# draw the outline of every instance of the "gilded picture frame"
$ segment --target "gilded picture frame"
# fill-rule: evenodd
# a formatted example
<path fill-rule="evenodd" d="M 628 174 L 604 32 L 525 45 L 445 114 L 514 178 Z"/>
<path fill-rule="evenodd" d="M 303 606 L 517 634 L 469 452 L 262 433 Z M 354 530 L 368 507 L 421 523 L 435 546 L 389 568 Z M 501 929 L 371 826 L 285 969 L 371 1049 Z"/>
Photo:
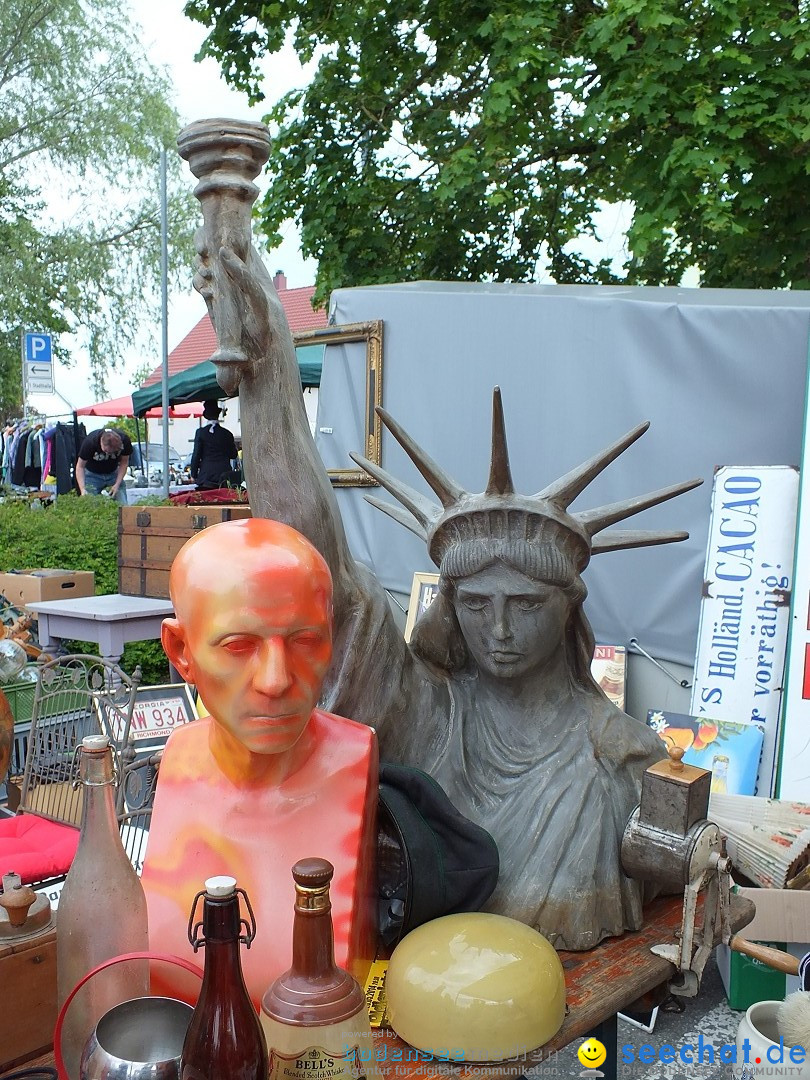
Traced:
<path fill-rule="evenodd" d="M 365 342 L 365 388 L 363 446 L 363 455 L 377 465 L 382 465 L 382 425 L 375 408 L 383 403 L 383 320 L 371 320 L 294 333 L 293 339 L 296 346 L 315 345 L 343 345 L 355 342 Z M 332 484 L 337 487 L 367 487 L 378 486 L 375 480 L 362 470 L 353 468 L 327 470 Z"/>

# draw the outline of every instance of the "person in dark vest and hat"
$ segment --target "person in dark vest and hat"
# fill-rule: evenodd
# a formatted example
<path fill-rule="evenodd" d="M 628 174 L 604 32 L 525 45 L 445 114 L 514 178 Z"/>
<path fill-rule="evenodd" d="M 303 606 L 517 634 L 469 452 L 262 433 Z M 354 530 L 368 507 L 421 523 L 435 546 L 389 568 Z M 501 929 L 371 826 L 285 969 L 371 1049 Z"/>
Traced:
<path fill-rule="evenodd" d="M 196 432 L 192 457 L 190 465 L 190 476 L 200 490 L 211 490 L 225 486 L 232 478 L 232 461 L 238 458 L 233 434 L 219 423 L 221 410 L 216 400 L 204 400 L 203 418 L 205 422 Z"/>

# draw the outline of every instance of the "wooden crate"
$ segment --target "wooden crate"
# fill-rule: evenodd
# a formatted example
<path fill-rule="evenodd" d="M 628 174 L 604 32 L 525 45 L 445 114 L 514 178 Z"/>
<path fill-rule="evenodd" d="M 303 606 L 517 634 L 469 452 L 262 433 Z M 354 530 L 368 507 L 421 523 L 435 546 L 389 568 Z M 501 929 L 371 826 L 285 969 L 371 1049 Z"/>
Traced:
<path fill-rule="evenodd" d="M 169 572 L 175 556 L 186 541 L 200 530 L 217 523 L 251 517 L 250 507 L 237 505 L 227 506 L 206 505 L 192 506 L 152 506 L 140 508 L 137 504 L 132 506 L 121 506 L 119 513 L 119 593 L 126 595 L 169 599 Z"/>
<path fill-rule="evenodd" d="M 57 1014 L 56 951 L 56 929 L 51 930 L 14 945 L 0 942 L 0 984 L 3 988 L 3 1018 L 0 1022 L 0 1071 L 22 1062 L 42 1053 L 51 1047 Z"/>

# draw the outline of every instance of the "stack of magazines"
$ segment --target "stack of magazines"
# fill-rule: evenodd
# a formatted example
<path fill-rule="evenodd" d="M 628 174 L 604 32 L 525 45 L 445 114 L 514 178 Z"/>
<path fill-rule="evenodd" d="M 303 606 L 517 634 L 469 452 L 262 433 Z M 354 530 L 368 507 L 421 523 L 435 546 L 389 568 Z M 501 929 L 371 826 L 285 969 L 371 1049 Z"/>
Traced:
<path fill-rule="evenodd" d="M 710 798 L 709 815 L 727 837 L 727 850 L 734 866 L 754 882 L 766 888 L 808 888 L 810 882 L 810 804 L 748 796 L 713 793 Z"/>

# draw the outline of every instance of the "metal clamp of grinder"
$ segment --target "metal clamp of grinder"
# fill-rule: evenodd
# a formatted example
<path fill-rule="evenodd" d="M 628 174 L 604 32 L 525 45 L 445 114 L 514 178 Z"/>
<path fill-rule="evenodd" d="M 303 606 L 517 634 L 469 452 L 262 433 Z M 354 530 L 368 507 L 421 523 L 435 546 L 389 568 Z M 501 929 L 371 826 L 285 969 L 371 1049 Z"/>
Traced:
<path fill-rule="evenodd" d="M 712 772 L 682 763 L 683 751 L 679 746 L 669 749 L 669 757 L 646 770 L 642 782 L 641 803 L 633 812 L 625 829 L 621 849 L 622 867 L 629 877 L 652 882 L 665 892 L 685 891 L 679 944 L 654 945 L 651 952 L 671 962 L 677 968 L 678 976 L 670 985 L 672 994 L 689 997 L 697 995 L 704 967 L 717 938 L 728 941 L 730 937 L 729 910 L 730 861 L 725 852 L 725 843 L 718 826 L 707 819 Z M 702 928 L 696 929 L 698 897 L 705 888 Z"/>

